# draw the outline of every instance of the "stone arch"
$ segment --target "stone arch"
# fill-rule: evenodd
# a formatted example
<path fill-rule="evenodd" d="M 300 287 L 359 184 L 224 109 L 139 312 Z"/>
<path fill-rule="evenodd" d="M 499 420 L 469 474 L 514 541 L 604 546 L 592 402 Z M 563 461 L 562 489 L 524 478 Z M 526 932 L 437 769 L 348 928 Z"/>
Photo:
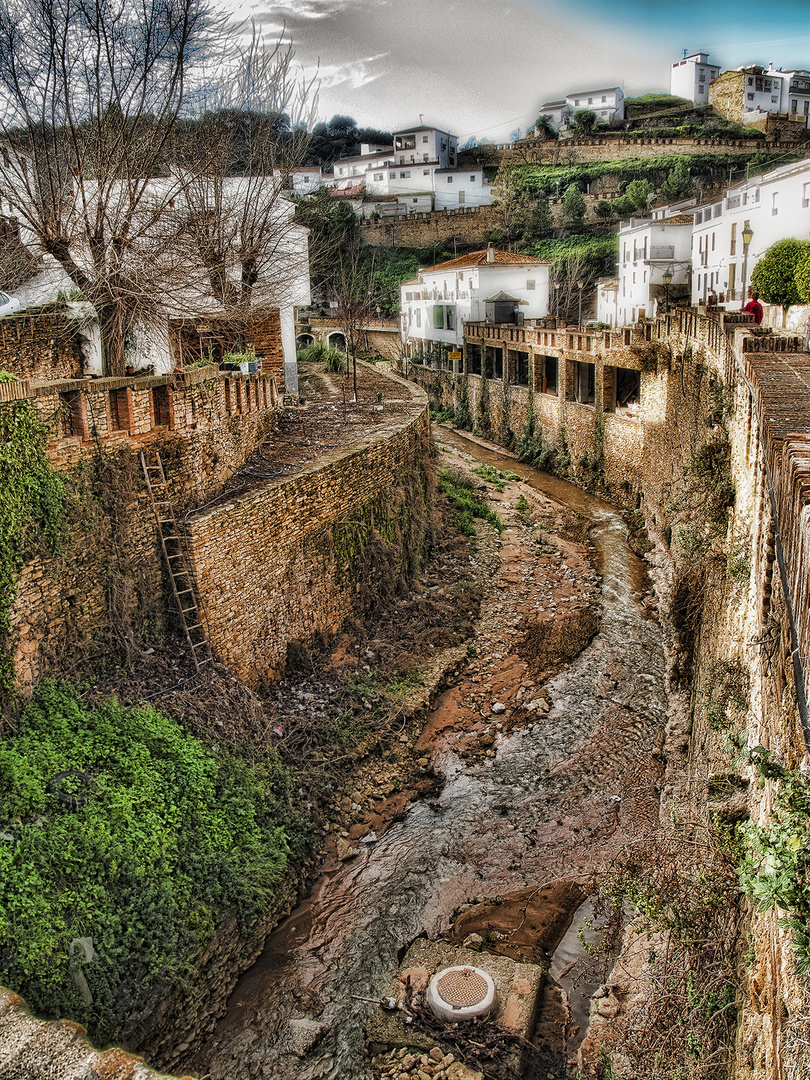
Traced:
<path fill-rule="evenodd" d="M 296 347 L 299 349 L 304 348 L 314 343 L 314 338 L 312 334 L 306 333 L 302 333 L 296 339 Z"/>
<path fill-rule="evenodd" d="M 329 334 L 327 340 L 328 346 L 340 349 L 345 352 L 346 350 L 346 340 L 344 334 L 338 330 Z"/>

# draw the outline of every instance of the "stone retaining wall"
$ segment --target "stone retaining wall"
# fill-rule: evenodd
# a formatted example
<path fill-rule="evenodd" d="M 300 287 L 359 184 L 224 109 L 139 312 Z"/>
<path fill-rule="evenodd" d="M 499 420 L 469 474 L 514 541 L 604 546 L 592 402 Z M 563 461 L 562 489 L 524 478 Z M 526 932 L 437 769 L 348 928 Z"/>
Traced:
<path fill-rule="evenodd" d="M 29 401 L 50 431 L 46 453 L 57 470 L 71 473 L 72 498 L 78 501 L 73 524 L 56 556 L 27 558 L 20 573 L 9 638 L 19 689 L 29 688 L 46 672 L 58 670 L 101 648 L 108 635 L 160 636 L 172 604 L 163 603 L 164 573 L 155 520 L 140 465 L 139 452 L 160 451 L 176 513 L 207 502 L 256 449 L 275 424 L 278 391 L 270 376 L 222 375 L 213 365 L 172 376 L 0 384 L 5 401 L 0 408 L 13 408 L 16 401 Z"/>
<path fill-rule="evenodd" d="M 0 370 L 14 375 L 21 379 L 43 380 L 48 379 L 74 379 L 83 377 L 83 361 L 80 336 L 76 320 L 69 320 L 64 313 L 22 314 L 0 318 Z"/>
<path fill-rule="evenodd" d="M 287 645 L 292 641 L 312 641 L 317 634 L 336 631 L 349 615 L 357 613 L 362 604 L 362 583 L 354 573 L 345 573 L 341 550 L 336 550 L 336 530 L 359 523 L 365 510 L 412 482 L 424 489 L 423 477 L 429 456 L 429 425 L 425 397 L 417 417 L 390 423 L 350 448 L 333 453 L 294 476 L 270 481 L 260 488 L 192 516 L 188 523 L 190 549 L 214 653 L 242 679 L 252 685 L 273 678 L 285 664 Z"/>

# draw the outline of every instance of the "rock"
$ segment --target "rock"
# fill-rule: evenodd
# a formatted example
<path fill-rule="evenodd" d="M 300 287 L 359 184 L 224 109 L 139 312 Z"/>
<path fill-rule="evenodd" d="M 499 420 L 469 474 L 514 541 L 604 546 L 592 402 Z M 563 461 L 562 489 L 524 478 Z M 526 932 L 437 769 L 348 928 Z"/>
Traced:
<path fill-rule="evenodd" d="M 463 948 L 476 949 L 483 945 L 483 940 L 482 936 L 476 933 L 473 933 L 463 940 Z M 449 1064 L 446 1061 L 445 1064 Z"/>
<path fill-rule="evenodd" d="M 494 702 L 491 706 L 492 713 L 496 714 L 500 714 L 506 712 L 506 706 L 501 702 Z"/>
<path fill-rule="evenodd" d="M 338 860 L 342 862 L 352 858 L 359 854 L 359 849 L 350 845 L 345 839 L 340 838 L 337 843 L 337 848 L 336 852 Z"/>
<path fill-rule="evenodd" d="M 443 1056 L 441 1049 L 437 1046 L 434 1046 L 429 1052 L 428 1056 L 432 1061 L 437 1063 L 442 1062 Z"/>
<path fill-rule="evenodd" d="M 360 842 L 364 844 L 372 844 L 376 842 L 378 838 L 376 832 L 372 831 L 362 838 Z"/>

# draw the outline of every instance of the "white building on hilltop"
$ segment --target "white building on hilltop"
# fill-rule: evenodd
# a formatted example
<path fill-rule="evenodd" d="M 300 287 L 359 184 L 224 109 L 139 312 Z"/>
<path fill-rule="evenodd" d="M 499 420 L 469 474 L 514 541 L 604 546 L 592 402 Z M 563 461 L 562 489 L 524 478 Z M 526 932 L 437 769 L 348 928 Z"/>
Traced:
<path fill-rule="evenodd" d="M 691 101 L 696 105 L 709 105 L 709 84 L 720 75 L 720 67 L 708 63 L 708 53 L 698 52 L 687 56 L 672 65 L 671 78 L 671 94 Z"/>
<path fill-rule="evenodd" d="M 463 343 L 464 324 L 469 321 L 517 322 L 547 316 L 549 307 L 549 262 L 489 247 L 419 271 L 417 278 L 401 286 L 402 333 L 410 355 L 431 350 L 441 345 L 460 350 Z"/>
<path fill-rule="evenodd" d="M 595 113 L 599 122 L 607 124 L 623 120 L 625 115 L 624 92 L 620 86 L 582 91 L 569 94 L 560 100 L 545 102 L 539 107 L 539 115 L 547 115 L 556 130 L 565 130 L 569 128 L 576 113 L 583 110 L 591 111 Z"/>

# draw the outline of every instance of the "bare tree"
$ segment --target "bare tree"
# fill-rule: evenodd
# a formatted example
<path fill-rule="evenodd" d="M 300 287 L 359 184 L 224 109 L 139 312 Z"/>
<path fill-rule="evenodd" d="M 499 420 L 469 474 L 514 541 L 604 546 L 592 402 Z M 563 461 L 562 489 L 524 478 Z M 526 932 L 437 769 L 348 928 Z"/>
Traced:
<path fill-rule="evenodd" d="M 100 324 L 105 374 L 124 374 L 125 337 L 136 313 L 144 318 L 158 308 L 167 287 L 173 236 L 167 210 L 180 189 L 168 170 L 175 124 L 188 95 L 188 74 L 202 59 L 218 26 L 206 0 L 2 0 L 0 7 L 0 182 L 7 203 L 35 255 L 50 256 L 96 309 Z M 150 182 L 156 177 L 168 178 L 158 189 Z"/>
<path fill-rule="evenodd" d="M 23 240 L 37 257 L 50 257 L 96 310 L 100 325 L 104 374 L 124 375 L 127 337 L 136 325 L 165 321 L 168 314 L 211 313 L 212 302 L 237 312 L 251 306 L 271 264 L 276 266 L 276 281 L 289 284 L 292 253 L 301 261 L 302 240 L 280 195 L 283 177 L 273 182 L 281 112 L 305 92 L 290 79 L 292 50 L 278 45 L 269 49 L 258 34 L 246 46 L 204 0 L 0 0 L 0 181 L 9 214 L 18 220 Z M 246 141 L 233 117 L 247 100 L 255 103 Z M 208 138 L 191 138 L 190 118 L 199 117 Z M 303 139 L 302 129 L 284 132 L 287 151 Z"/>
<path fill-rule="evenodd" d="M 336 311 L 346 343 L 347 359 L 351 366 L 354 401 L 357 401 L 357 357 L 367 339 L 367 332 L 373 317 L 373 304 L 370 286 L 373 264 L 370 268 L 363 265 L 359 243 L 355 241 L 350 247 L 338 249 L 336 263 L 331 288 L 334 301 L 337 305 Z"/>
<path fill-rule="evenodd" d="M 186 286 L 196 285 L 201 294 L 209 293 L 226 314 L 238 345 L 248 324 L 275 308 L 295 302 L 306 292 L 306 231 L 292 222 L 293 206 L 285 196 L 292 186 L 292 176 L 305 159 L 317 95 L 315 81 L 294 77 L 292 46 L 279 40 L 267 42 L 254 26 L 250 42 L 244 50 L 224 55 L 221 65 L 229 76 L 212 81 L 207 89 L 201 121 L 189 127 L 180 156 L 189 175 L 184 194 L 183 235 L 189 250 L 188 265 L 202 271 L 197 280 L 187 279 Z"/>

